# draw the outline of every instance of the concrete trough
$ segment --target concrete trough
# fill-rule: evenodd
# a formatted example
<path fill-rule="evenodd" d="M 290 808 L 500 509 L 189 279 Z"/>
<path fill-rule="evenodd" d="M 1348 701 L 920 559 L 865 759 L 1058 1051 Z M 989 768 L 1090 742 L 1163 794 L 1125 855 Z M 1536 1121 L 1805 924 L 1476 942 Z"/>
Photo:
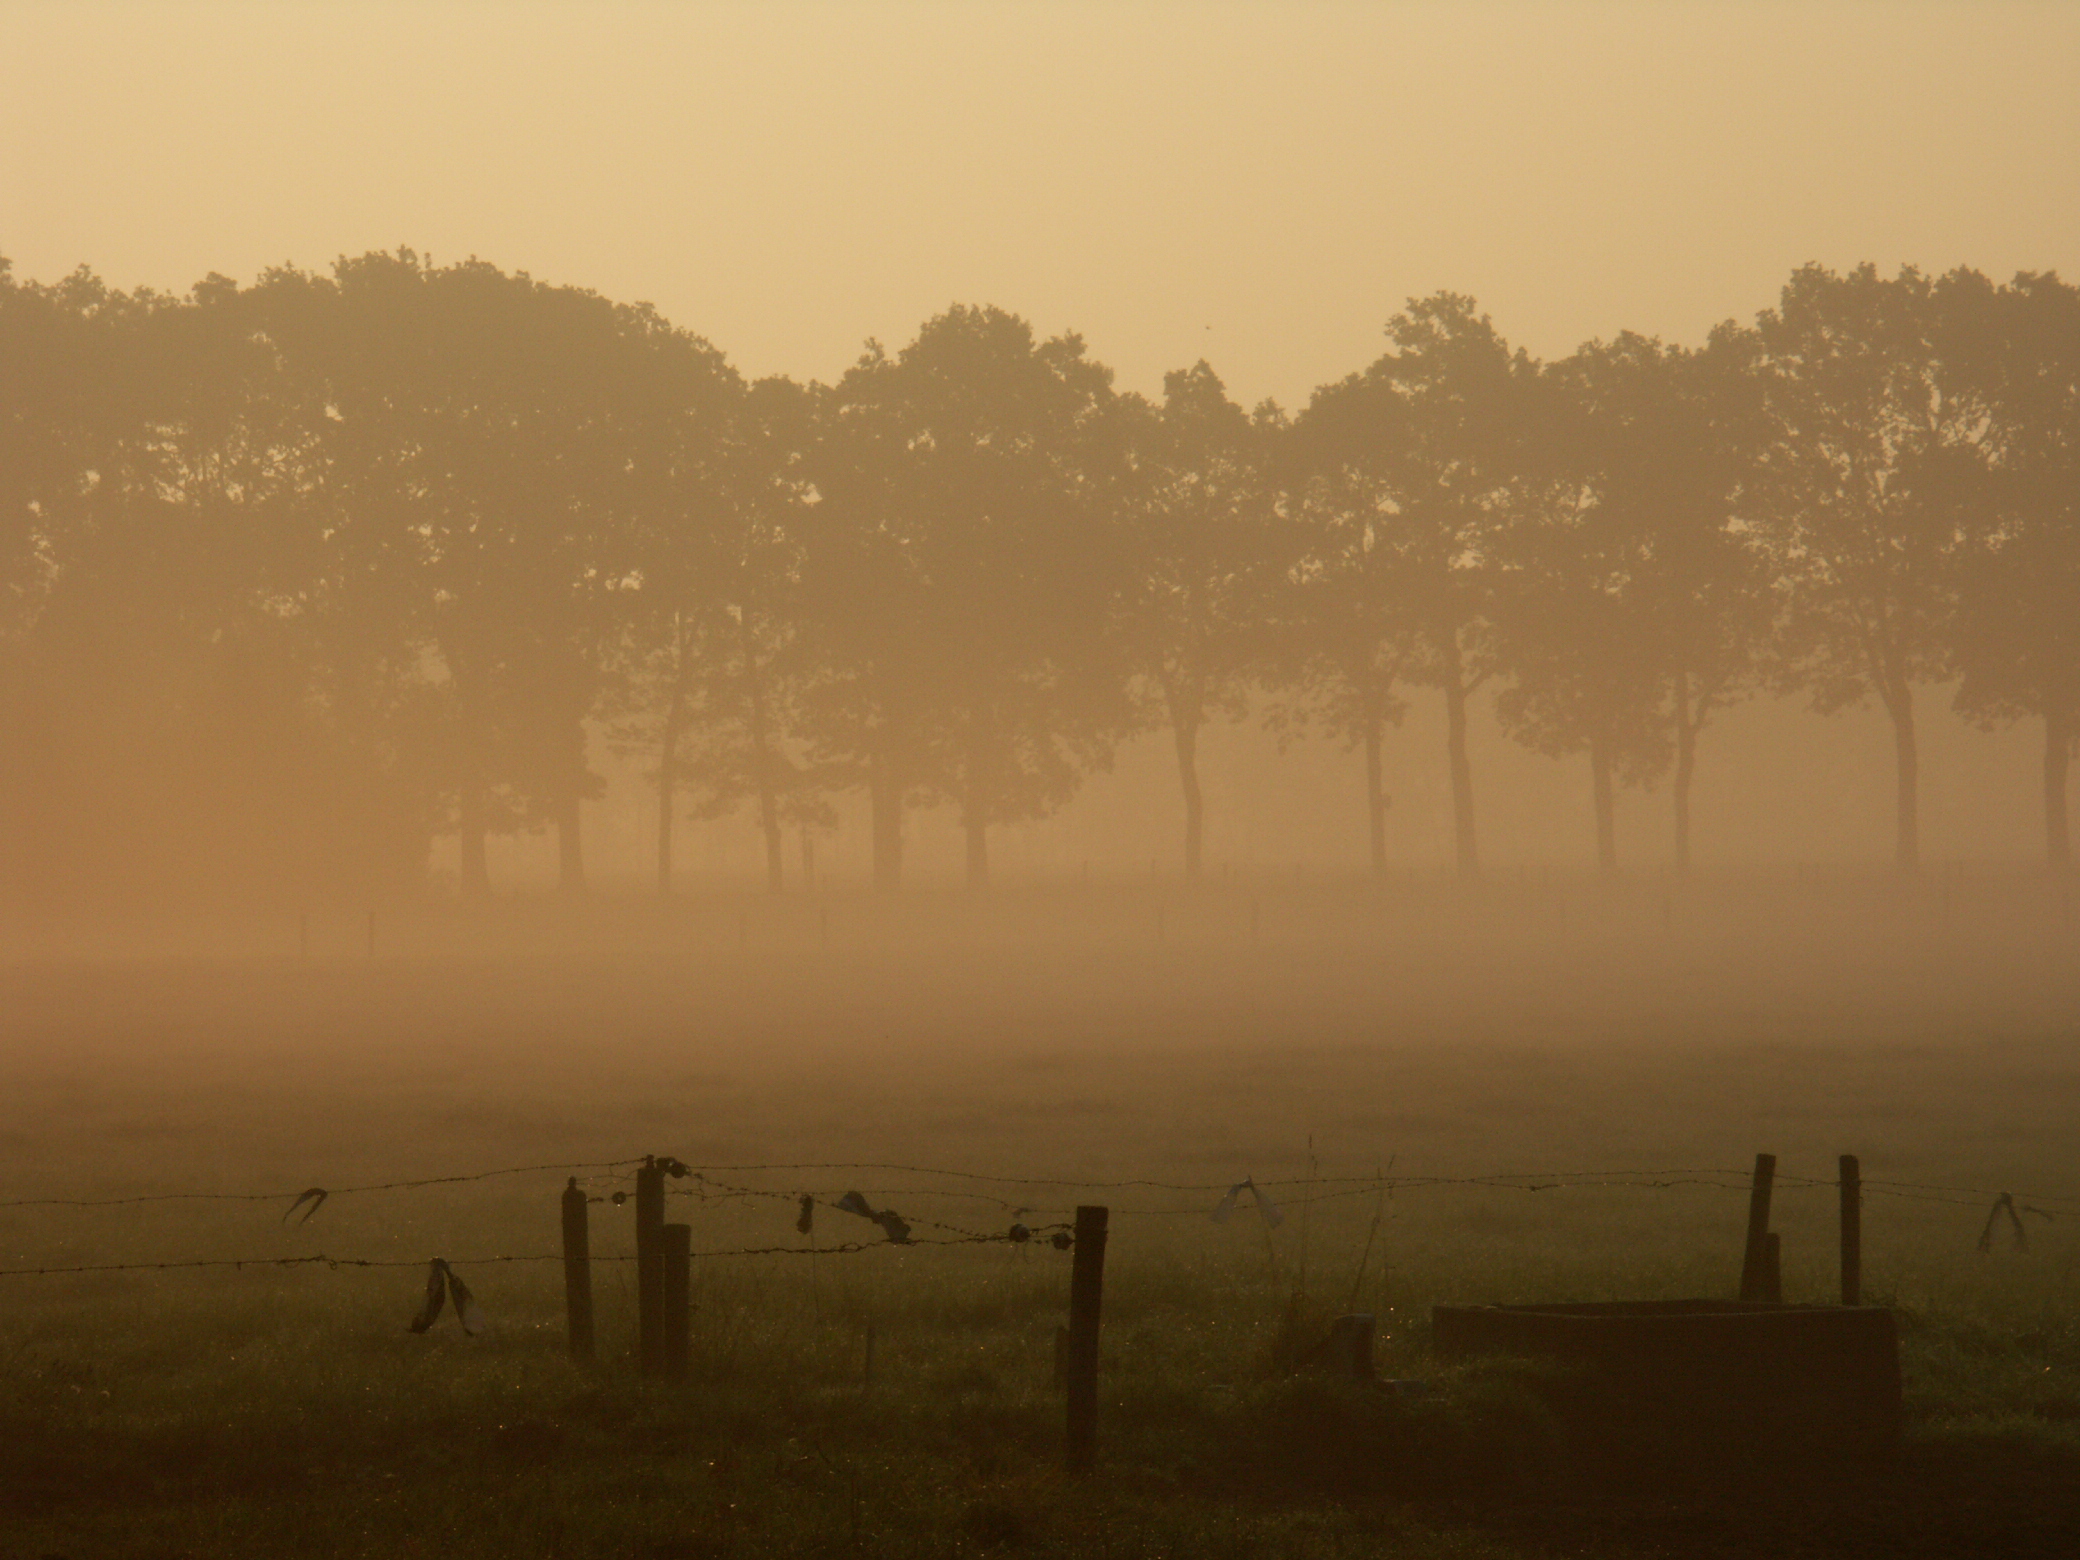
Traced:
<path fill-rule="evenodd" d="M 1602 1421 L 1634 1438 L 1670 1435 L 1766 1452 L 1826 1445 L 1843 1454 L 1884 1452 L 1897 1442 L 1901 1419 L 1901 1382 L 1895 1318 L 1889 1308 L 1789 1305 L 1698 1300 L 1544 1305 L 1437 1306 L 1433 1310 L 1433 1347 L 1444 1359 L 1494 1356 L 1553 1361 L 1576 1367 L 1593 1393 Z"/>

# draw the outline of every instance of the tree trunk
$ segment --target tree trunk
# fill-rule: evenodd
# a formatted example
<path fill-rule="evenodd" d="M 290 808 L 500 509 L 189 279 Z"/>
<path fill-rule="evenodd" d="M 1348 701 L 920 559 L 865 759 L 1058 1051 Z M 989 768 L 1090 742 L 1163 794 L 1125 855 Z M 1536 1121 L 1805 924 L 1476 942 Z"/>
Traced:
<path fill-rule="evenodd" d="M 1185 810 L 1185 872 L 1187 879 L 1196 881 L 1202 875 L 1203 795 L 1196 767 L 1196 740 L 1199 722 L 1188 715 L 1181 718 L 1173 713 L 1173 735 Z"/>
<path fill-rule="evenodd" d="M 556 814 L 559 848 L 559 889 L 566 894 L 582 894 L 586 888 L 581 841 L 581 801 L 577 776 L 573 775 L 557 800 Z"/>
<path fill-rule="evenodd" d="M 660 896 L 670 896 L 673 884 L 673 855 L 675 818 L 676 754 L 680 720 L 679 700 L 676 691 L 667 713 L 660 739 L 656 844 L 656 887 Z"/>
<path fill-rule="evenodd" d="M 1678 880 L 1688 879 L 1691 871 L 1691 790 L 1694 773 L 1697 730 L 1693 720 L 1688 671 L 1678 671 L 1675 685 L 1675 718 L 1677 750 L 1673 787 L 1675 833 L 1675 870 Z"/>
<path fill-rule="evenodd" d="M 1607 877 L 1615 875 L 1617 868 L 1615 836 L 1613 766 L 1609 743 L 1604 738 L 1594 738 L 1590 747 L 1599 871 Z"/>
<path fill-rule="evenodd" d="M 979 891 L 987 889 L 989 882 L 986 824 L 972 815 L 965 818 L 966 850 L 966 886 L 971 890 Z"/>
<path fill-rule="evenodd" d="M 465 783 L 458 798 L 459 868 L 461 889 L 466 897 L 473 899 L 488 898 L 490 891 L 488 876 L 486 802 L 482 787 L 475 783 Z"/>
<path fill-rule="evenodd" d="M 1918 830 L 1918 757 L 1911 689 L 1902 679 L 1889 684 L 1883 691 L 1884 702 L 1894 725 L 1896 761 L 1896 864 L 1904 873 L 1917 873 L 1920 865 Z"/>
<path fill-rule="evenodd" d="M 2045 747 L 2043 761 L 2043 781 L 2048 865 L 2054 873 L 2063 873 L 2070 869 L 2071 863 L 2067 789 L 2072 737 L 2071 715 L 2064 703 L 2047 703 L 2045 715 Z"/>
<path fill-rule="evenodd" d="M 746 616 L 740 619 L 740 643 L 747 688 L 755 775 L 758 793 L 761 829 L 765 840 L 769 892 L 777 894 L 784 891 L 783 836 L 778 804 L 776 766 L 771 746 L 765 691 Z"/>
<path fill-rule="evenodd" d="M 1456 624 L 1439 644 L 1444 656 L 1444 683 L 1448 720 L 1448 749 L 1454 802 L 1457 870 L 1462 878 L 1470 879 L 1478 876 L 1478 866 L 1470 762 L 1467 750 L 1467 708 L 1468 696 L 1458 638 L 1458 629 Z"/>
<path fill-rule="evenodd" d="M 902 846 L 902 787 L 894 772 L 893 762 L 885 741 L 871 754 L 869 784 L 872 819 L 873 871 L 876 890 L 893 891 L 900 885 Z"/>
<path fill-rule="evenodd" d="M 1385 823 L 1387 803 L 1383 788 L 1383 739 L 1382 722 L 1377 715 L 1367 712 L 1364 734 L 1371 870 L 1376 878 L 1384 878 L 1387 870 Z"/>

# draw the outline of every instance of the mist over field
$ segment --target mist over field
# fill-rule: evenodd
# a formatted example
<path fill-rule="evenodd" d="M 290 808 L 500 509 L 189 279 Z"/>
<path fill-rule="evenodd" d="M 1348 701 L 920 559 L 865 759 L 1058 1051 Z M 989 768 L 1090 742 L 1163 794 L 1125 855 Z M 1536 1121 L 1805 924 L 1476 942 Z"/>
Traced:
<path fill-rule="evenodd" d="M 0 1553 L 163 1556 L 1928 1556 L 2080 1553 L 2080 933 L 2069 792 L 2080 714 L 2080 162 L 2080 13 L 2052 5 L 622 4 L 16 6 L 0 54 Z"/>

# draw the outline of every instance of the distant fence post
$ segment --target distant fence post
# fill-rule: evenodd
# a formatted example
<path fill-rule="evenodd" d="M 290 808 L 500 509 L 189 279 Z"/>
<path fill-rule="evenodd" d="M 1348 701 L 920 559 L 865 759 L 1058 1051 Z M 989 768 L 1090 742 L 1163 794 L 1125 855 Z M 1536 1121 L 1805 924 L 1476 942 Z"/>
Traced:
<path fill-rule="evenodd" d="M 1094 1466 L 1098 1393 L 1099 1340 L 1104 1261 L 1110 1211 L 1105 1206 L 1079 1206 L 1076 1211 L 1071 1282 L 1067 1395 L 1067 1465 L 1072 1472 L 1086 1472 Z"/>
<path fill-rule="evenodd" d="M 586 1195 L 572 1175 L 562 1197 L 562 1236 L 569 1346 L 572 1359 L 588 1364 L 595 1358 L 593 1303 L 589 1262 L 589 1221 Z"/>
<path fill-rule="evenodd" d="M 1765 1299 L 1765 1266 L 1767 1259 L 1767 1237 L 1776 1160 L 1773 1154 L 1760 1153 L 1755 1160 L 1739 1298 L 1743 1301 L 1759 1301 Z"/>
<path fill-rule="evenodd" d="M 690 1360 L 690 1244 L 691 1230 L 688 1224 L 672 1223 L 661 1226 L 662 1308 L 662 1337 L 660 1351 L 660 1373 L 665 1379 L 677 1382 L 687 1378 Z"/>
<path fill-rule="evenodd" d="M 636 1227 L 638 1298 L 638 1367 L 640 1376 L 653 1377 L 661 1373 L 663 1329 L 663 1279 L 662 1238 L 664 1202 L 664 1170 L 649 1157 L 636 1174 Z"/>
<path fill-rule="evenodd" d="M 1860 1280 L 1861 1248 L 1860 1212 L 1860 1165 L 1856 1155 L 1842 1155 L 1839 1161 L 1841 1305 L 1856 1306 L 1861 1304 Z"/>

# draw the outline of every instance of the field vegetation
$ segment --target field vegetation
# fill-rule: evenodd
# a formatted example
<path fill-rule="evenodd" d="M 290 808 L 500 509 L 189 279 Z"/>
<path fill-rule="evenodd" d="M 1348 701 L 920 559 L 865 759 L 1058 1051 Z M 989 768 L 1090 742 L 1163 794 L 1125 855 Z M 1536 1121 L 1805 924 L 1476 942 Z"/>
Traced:
<path fill-rule="evenodd" d="M 336 1189 L 306 1223 L 276 1200 L 0 1208 L 0 1268 L 323 1255 L 405 1264 L 110 1271 L 0 1277 L 0 1548 L 13 1555 L 634 1556 L 2048 1555 L 2080 1551 L 2080 1209 L 2071 1156 L 2080 1086 L 2080 931 L 2055 885 L 1987 875 L 1912 889 L 1865 880 L 1271 886 L 690 902 L 671 908 L 527 904 L 383 918 L 373 959 L 360 921 L 318 924 L 302 957 L 293 925 L 195 923 L 95 957 L 52 941 L 4 968 L 0 1200 Z M 1431 1303 L 1729 1296 L 1738 1276 L 1746 1164 L 1776 1152 L 1787 1299 L 1834 1298 L 1833 1191 L 1835 1155 L 1863 1156 L 1868 1291 L 1901 1318 L 1909 1425 L 1897 1460 L 1872 1468 L 1762 1456 L 1654 1466 L 1608 1450 L 1583 1385 L 1528 1365 L 1455 1366 L 1429 1352 Z M 556 1251 L 558 1170 L 379 1192 L 345 1187 L 521 1166 L 625 1160 L 672 1153 L 703 1173 L 672 1184 L 697 1251 L 798 1246 L 795 1195 L 815 1194 L 821 1254 L 698 1259 L 691 1381 L 667 1388 L 634 1379 L 628 1264 L 599 1262 L 600 1365 L 566 1359 L 557 1265 L 484 1260 Z M 1065 1220 L 1082 1200 L 1111 1206 L 1098 1471 L 1066 1476 L 1052 1355 L 1071 1259 L 1045 1244 L 895 1247 L 827 1203 L 854 1189 L 932 1234 Z M 1381 1374 L 1427 1384 L 1416 1396 L 1327 1381 L 1306 1358 L 1334 1315 L 1376 1312 Z M 453 1260 L 491 1320 L 484 1336 L 404 1330 L 430 1257 Z M 585 1171 L 598 1255 L 631 1250 L 626 1166 Z M 1286 1218 L 1208 1218 L 1221 1188 L 1253 1175 Z M 2017 1193 L 2029 1242 L 1976 1249 L 1994 1189 Z"/>

